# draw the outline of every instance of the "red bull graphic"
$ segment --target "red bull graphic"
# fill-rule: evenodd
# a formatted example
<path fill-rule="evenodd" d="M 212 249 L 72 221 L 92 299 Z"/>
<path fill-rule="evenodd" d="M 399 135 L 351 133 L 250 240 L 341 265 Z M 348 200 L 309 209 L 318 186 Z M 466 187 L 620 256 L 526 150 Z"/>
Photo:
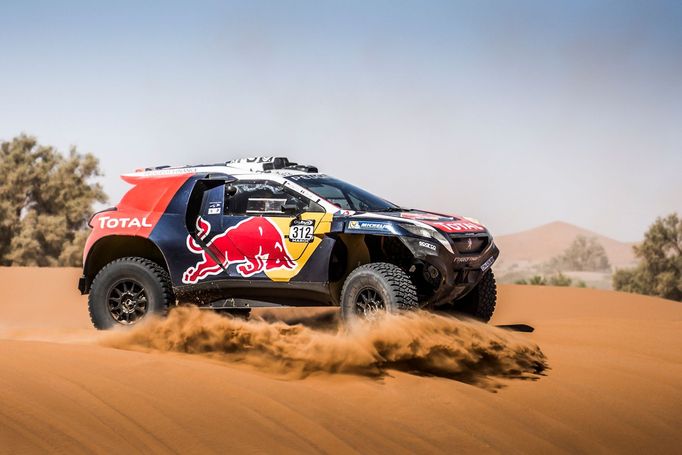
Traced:
<path fill-rule="evenodd" d="M 206 245 L 213 254 L 220 262 L 216 262 L 192 236 L 188 235 L 186 241 L 187 248 L 193 253 L 201 255 L 202 259 L 194 266 L 188 268 L 183 274 L 182 282 L 186 284 L 193 284 L 209 276 L 219 274 L 231 264 L 237 264 L 237 272 L 244 277 L 249 277 L 262 271 L 277 269 L 292 269 L 296 267 L 296 263 L 289 254 L 284 243 L 284 236 L 276 225 L 266 218 L 260 217 L 250 217 L 229 228 L 224 232 L 214 237 Z M 204 240 L 210 232 L 211 224 L 199 216 L 196 223 L 199 239 Z"/>

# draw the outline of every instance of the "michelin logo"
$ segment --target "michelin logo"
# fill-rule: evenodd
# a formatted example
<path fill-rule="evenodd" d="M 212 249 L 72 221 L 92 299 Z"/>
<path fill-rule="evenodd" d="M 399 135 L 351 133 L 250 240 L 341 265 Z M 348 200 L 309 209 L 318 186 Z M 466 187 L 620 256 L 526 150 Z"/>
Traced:
<path fill-rule="evenodd" d="M 354 221 L 349 221 L 347 228 L 350 230 L 364 230 L 377 231 L 392 232 L 392 226 L 388 223 L 377 222 L 361 221 Z"/>

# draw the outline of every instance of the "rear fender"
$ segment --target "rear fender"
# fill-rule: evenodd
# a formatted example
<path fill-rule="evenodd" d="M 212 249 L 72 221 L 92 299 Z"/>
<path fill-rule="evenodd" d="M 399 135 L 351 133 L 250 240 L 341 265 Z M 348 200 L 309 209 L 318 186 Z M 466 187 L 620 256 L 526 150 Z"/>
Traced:
<path fill-rule="evenodd" d="M 110 235 L 98 239 L 88 251 L 84 261 L 83 274 L 79 282 L 79 289 L 82 294 L 87 294 L 94 279 L 98 272 L 107 264 L 117 259 L 125 257 L 140 257 L 148 259 L 158 264 L 166 270 L 168 270 L 166 259 L 162 252 L 154 242 L 147 238 L 138 236 Z"/>

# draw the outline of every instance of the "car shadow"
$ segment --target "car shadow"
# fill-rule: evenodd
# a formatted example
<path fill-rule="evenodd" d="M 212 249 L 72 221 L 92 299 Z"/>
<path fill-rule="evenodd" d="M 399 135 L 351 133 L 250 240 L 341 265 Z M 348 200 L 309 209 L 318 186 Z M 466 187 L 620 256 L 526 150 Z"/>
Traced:
<path fill-rule="evenodd" d="M 534 327 L 527 324 L 507 324 L 505 325 L 496 325 L 495 327 L 507 330 L 518 332 L 526 333 L 530 333 L 534 332 L 535 328 Z"/>

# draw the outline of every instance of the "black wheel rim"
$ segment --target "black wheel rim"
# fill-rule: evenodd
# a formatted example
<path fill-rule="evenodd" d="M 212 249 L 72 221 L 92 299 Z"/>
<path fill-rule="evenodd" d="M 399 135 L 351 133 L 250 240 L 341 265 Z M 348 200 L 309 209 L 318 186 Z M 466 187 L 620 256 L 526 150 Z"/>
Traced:
<path fill-rule="evenodd" d="M 133 279 L 118 280 L 110 289 L 107 298 L 107 303 L 108 309 L 115 322 L 125 325 L 133 324 L 137 322 L 146 315 L 148 308 L 148 299 L 144 287 L 137 281 Z"/>
<path fill-rule="evenodd" d="M 355 300 L 355 309 L 357 314 L 371 320 L 376 317 L 380 311 L 385 310 L 385 305 L 381 294 L 374 288 L 367 287 L 360 290 Z"/>

